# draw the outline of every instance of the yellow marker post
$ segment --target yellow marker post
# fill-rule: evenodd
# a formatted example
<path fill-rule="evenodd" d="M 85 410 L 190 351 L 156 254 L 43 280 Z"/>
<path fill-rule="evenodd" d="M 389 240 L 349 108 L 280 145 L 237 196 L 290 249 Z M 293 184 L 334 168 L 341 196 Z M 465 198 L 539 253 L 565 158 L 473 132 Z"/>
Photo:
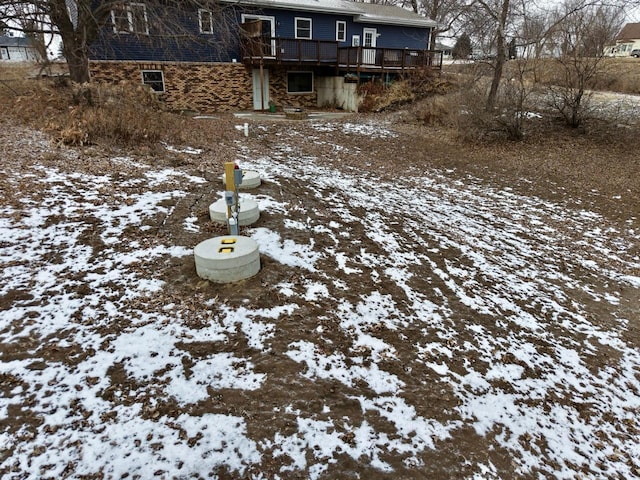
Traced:
<path fill-rule="evenodd" d="M 225 181 L 226 187 L 225 185 L 226 190 L 234 192 L 234 198 L 235 196 L 235 189 L 234 178 L 235 162 L 225 162 Z M 227 219 L 231 218 L 232 212 L 231 205 L 227 204 Z"/>

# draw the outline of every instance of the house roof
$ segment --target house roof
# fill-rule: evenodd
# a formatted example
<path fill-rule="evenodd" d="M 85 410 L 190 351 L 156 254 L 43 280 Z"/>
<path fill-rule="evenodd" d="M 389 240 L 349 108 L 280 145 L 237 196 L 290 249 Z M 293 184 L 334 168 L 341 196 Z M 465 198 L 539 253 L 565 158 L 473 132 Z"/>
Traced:
<path fill-rule="evenodd" d="M 345 15 L 352 15 L 355 22 L 387 24 L 420 27 L 433 27 L 437 24 L 432 20 L 401 7 L 357 2 L 342 0 L 225 0 L 229 3 L 267 8 L 273 8 Z"/>
<path fill-rule="evenodd" d="M 435 27 L 437 23 L 425 17 L 403 8 L 395 6 L 376 4 L 348 2 L 349 4 L 362 11 L 355 19 L 356 21 L 377 23 L 383 23 L 396 24 L 410 26 Z"/>
<path fill-rule="evenodd" d="M 0 38 L 0 46 L 7 47 L 32 47 L 30 39 L 25 37 L 13 37 L 1 35 Z"/>
<path fill-rule="evenodd" d="M 620 41 L 631 40 L 640 40 L 640 23 L 627 23 L 622 29 L 616 38 L 616 40 Z"/>

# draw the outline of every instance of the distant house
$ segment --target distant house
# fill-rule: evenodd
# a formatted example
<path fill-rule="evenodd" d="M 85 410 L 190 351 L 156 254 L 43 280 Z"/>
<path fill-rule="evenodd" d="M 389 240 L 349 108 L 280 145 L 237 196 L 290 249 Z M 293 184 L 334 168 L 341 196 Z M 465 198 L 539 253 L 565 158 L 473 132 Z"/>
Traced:
<path fill-rule="evenodd" d="M 436 49 L 437 50 L 442 52 L 442 57 L 443 61 L 449 61 L 453 59 L 453 47 L 440 43 L 437 42 L 435 47 Z"/>
<path fill-rule="evenodd" d="M 170 108 L 203 112 L 253 109 L 258 110 L 288 106 L 303 107 L 332 106 L 349 110 L 358 109 L 354 82 L 375 77 L 387 79 L 419 68 L 441 68 L 442 54 L 430 49 L 430 34 L 436 22 L 399 7 L 335 0 L 222 0 L 221 4 L 226 5 L 226 31 L 220 24 L 218 12 L 186 7 L 179 14 L 148 11 L 144 2 L 125 3 L 112 11 L 111 20 L 102 30 L 98 40 L 92 47 L 90 58 L 91 80 L 104 81 L 128 80 L 145 83 L 158 93 Z M 159 15 L 172 15 L 184 29 L 183 35 L 164 36 L 152 19 Z"/>
<path fill-rule="evenodd" d="M 14 37 L 1 35 L 0 38 L 0 61 L 7 62 L 38 61 L 40 57 L 36 49 L 29 38 L 21 37 Z"/>
<path fill-rule="evenodd" d="M 634 49 L 640 49 L 640 23 L 627 23 L 622 29 L 615 39 L 615 45 L 612 45 L 605 48 L 605 54 L 610 56 L 623 57 L 628 57 Z"/>

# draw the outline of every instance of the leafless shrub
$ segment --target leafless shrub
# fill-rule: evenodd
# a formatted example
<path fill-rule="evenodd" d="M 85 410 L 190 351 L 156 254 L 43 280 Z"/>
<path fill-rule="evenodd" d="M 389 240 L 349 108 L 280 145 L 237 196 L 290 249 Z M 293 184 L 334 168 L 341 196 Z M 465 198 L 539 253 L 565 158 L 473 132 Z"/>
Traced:
<path fill-rule="evenodd" d="M 592 90 L 601 83 L 606 66 L 605 47 L 610 44 L 625 14 L 624 5 L 595 4 L 578 8 L 569 0 L 564 6 L 556 26 L 555 33 L 560 50 L 553 59 L 555 77 L 551 79 L 548 93 L 549 103 L 564 119 L 567 125 L 576 128 L 583 128 L 586 120 L 591 116 L 592 110 L 591 100 Z"/>
<path fill-rule="evenodd" d="M 14 119 L 46 131 L 63 143 L 73 145 L 82 145 L 105 142 L 124 145 L 143 144 L 151 144 L 170 137 L 179 137 L 181 133 L 180 125 L 184 118 L 164 111 L 157 95 L 151 92 L 148 87 L 140 84 L 124 83 L 113 85 L 89 84 L 64 84 L 50 78 L 40 79 L 22 79 L 15 93 L 0 87 L 0 98 L 7 107 L 6 114 L 11 115 Z"/>
<path fill-rule="evenodd" d="M 520 140 L 525 136 L 527 124 L 534 115 L 531 100 L 534 85 L 529 79 L 532 75 L 535 64 L 526 60 L 508 62 L 493 108 L 487 110 L 486 97 L 489 86 L 487 77 L 472 75 L 466 75 L 465 80 L 461 85 L 458 96 L 458 107 L 454 122 L 461 137 L 471 139 L 506 138 L 512 140 Z"/>
<path fill-rule="evenodd" d="M 360 112 L 370 112 L 376 109 L 377 102 L 379 102 L 380 98 L 384 96 L 385 88 L 384 84 L 380 81 L 373 80 L 368 82 L 359 83 L 357 87 L 357 93 L 362 99 L 362 100 L 358 108 Z"/>
<path fill-rule="evenodd" d="M 567 125 L 576 128 L 583 128 L 586 120 L 592 117 L 593 108 L 591 104 L 592 92 L 579 88 L 567 87 L 551 85 L 548 89 L 547 97 L 549 106 L 560 114 Z"/>
<path fill-rule="evenodd" d="M 487 86 L 475 84 L 465 88 L 461 88 L 455 97 L 452 105 L 455 109 L 452 116 L 453 124 L 459 137 L 466 140 L 476 140 L 483 139 L 496 130 L 493 115 L 487 111 L 485 98 Z"/>
<path fill-rule="evenodd" d="M 434 126 L 435 125 L 449 125 L 451 121 L 451 100 L 450 96 L 440 95 L 429 97 L 418 103 L 412 110 L 412 114 L 415 120 L 422 124 Z"/>
<path fill-rule="evenodd" d="M 529 79 L 534 76 L 536 65 L 535 61 L 522 59 L 508 62 L 496 102 L 495 113 L 496 122 L 511 140 L 521 140 L 525 134 L 526 123 L 531 117 L 537 115 L 533 111 L 531 99 L 535 86 Z"/>
<path fill-rule="evenodd" d="M 61 130 L 61 139 L 64 143 L 79 144 L 107 141 L 125 144 L 154 143 L 160 140 L 173 123 L 166 113 L 162 111 L 162 106 L 157 97 L 147 86 L 124 82 L 116 85 L 90 84 L 72 85 L 72 95 L 75 105 L 71 111 L 71 123 Z"/>

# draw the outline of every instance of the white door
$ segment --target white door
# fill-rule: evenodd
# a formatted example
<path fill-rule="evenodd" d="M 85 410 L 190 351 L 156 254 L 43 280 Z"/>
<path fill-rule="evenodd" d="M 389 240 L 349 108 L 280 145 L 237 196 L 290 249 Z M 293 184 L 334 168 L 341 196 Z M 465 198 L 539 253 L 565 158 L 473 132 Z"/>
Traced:
<path fill-rule="evenodd" d="M 376 52 L 375 48 L 377 43 L 377 30 L 374 28 L 363 28 L 363 64 L 368 64 L 372 65 L 376 63 Z"/>
<path fill-rule="evenodd" d="M 275 56 L 275 50 L 276 46 L 275 39 L 276 34 L 275 31 L 275 17 L 269 16 L 241 14 L 242 24 L 257 21 L 261 21 L 260 26 L 258 31 L 251 33 L 257 36 L 256 40 L 260 40 L 263 44 L 262 55 L 271 56 Z"/>
<path fill-rule="evenodd" d="M 253 110 L 267 110 L 269 107 L 269 71 L 265 69 L 253 69 L 252 73 L 253 93 Z"/>

